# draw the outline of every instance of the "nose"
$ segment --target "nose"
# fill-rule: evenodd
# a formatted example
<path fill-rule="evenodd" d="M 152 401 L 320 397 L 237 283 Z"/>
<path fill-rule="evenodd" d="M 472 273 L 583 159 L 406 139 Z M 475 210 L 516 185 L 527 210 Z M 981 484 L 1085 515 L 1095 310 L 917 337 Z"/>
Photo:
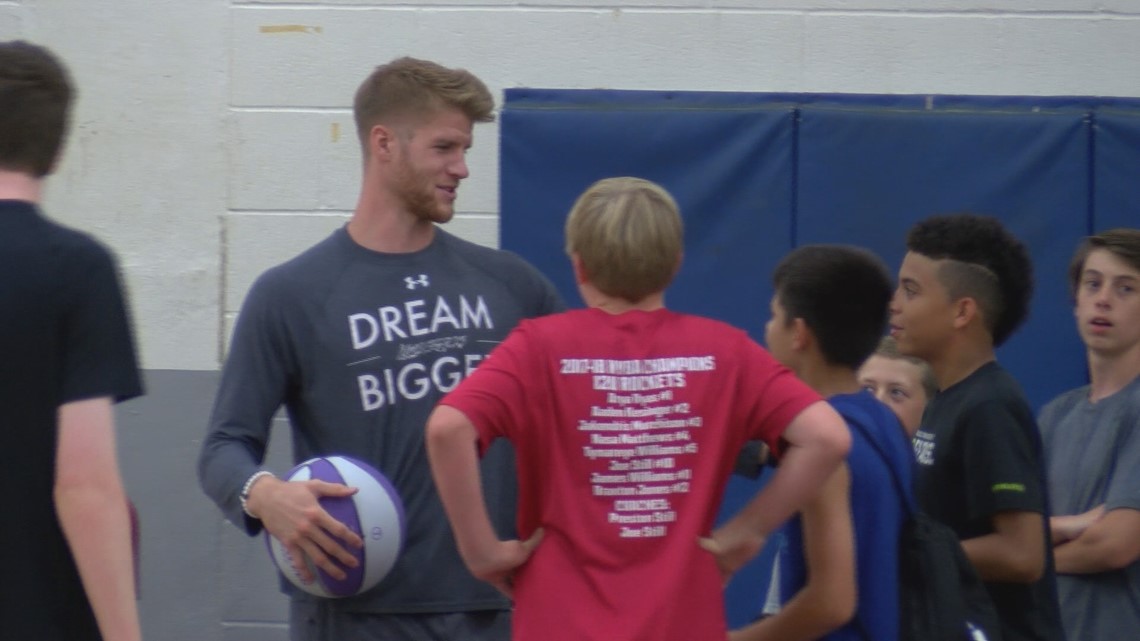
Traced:
<path fill-rule="evenodd" d="M 460 156 L 458 160 L 451 166 L 451 174 L 460 179 L 465 179 L 469 174 L 469 170 L 467 165 L 465 156 Z"/>
<path fill-rule="evenodd" d="M 885 388 L 879 388 L 874 391 L 873 395 L 880 401 L 884 403 L 889 404 L 889 397 Z"/>
<path fill-rule="evenodd" d="M 1112 292 L 1110 287 L 1106 286 L 1103 286 L 1095 293 L 1094 300 L 1095 305 L 1099 308 L 1107 308 L 1110 304 Z"/>

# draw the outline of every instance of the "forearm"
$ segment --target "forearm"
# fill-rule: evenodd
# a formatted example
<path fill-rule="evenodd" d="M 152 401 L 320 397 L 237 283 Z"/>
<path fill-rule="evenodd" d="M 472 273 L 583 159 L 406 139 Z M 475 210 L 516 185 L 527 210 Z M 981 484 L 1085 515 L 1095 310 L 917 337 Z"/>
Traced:
<path fill-rule="evenodd" d="M 1100 505 L 1090 510 L 1080 514 L 1072 515 L 1052 516 L 1049 520 L 1052 541 L 1055 546 L 1077 538 L 1104 514 L 1104 506 Z"/>
<path fill-rule="evenodd" d="M 1045 540 L 1042 521 L 1043 515 L 1030 512 L 1001 513 L 994 518 L 996 532 L 962 541 L 962 547 L 982 580 L 991 582 L 1032 583 L 1043 575 L 1045 568 Z"/>
<path fill-rule="evenodd" d="M 841 464 L 847 451 L 846 446 L 839 444 L 825 444 L 817 446 L 789 446 L 770 481 L 733 519 L 736 523 L 762 535 L 766 536 L 789 518 L 817 493 L 826 480 Z"/>
<path fill-rule="evenodd" d="M 1078 537 L 1053 548 L 1056 572 L 1066 574 L 1087 574 L 1112 571 L 1124 568 L 1137 561 L 1140 556 L 1140 511 L 1128 508 L 1110 510 L 1084 530 Z"/>
<path fill-rule="evenodd" d="M 849 476 L 845 465 L 831 477 L 821 492 L 802 510 L 802 522 L 805 559 L 807 563 L 807 583 L 773 616 L 757 622 L 733 634 L 734 641 L 810 641 L 821 637 L 843 626 L 853 617 L 857 606 L 857 583 L 855 573 L 854 533 L 849 500 Z"/>
<path fill-rule="evenodd" d="M 814 586 L 809 584 L 781 608 L 780 612 L 773 616 L 762 619 L 732 633 L 731 637 L 732 641 L 814 641 L 833 631 L 848 621 L 851 616 L 850 612 L 845 616 L 837 612 L 829 600 L 825 589 L 821 590 L 818 584 Z"/>
<path fill-rule="evenodd" d="M 62 529 L 76 563 L 85 590 L 104 639 L 108 641 L 133 641 L 141 638 L 138 620 L 129 516 L 126 498 L 120 484 L 112 483 L 97 487 L 73 487 L 56 489 L 55 498 L 56 509 Z"/>
<path fill-rule="evenodd" d="M 446 406 L 441 406 L 434 411 L 428 422 L 426 434 L 427 453 L 438 493 L 453 529 L 459 550 L 468 566 L 474 573 L 484 557 L 499 541 L 489 517 L 479 472 L 475 429 L 461 412 Z"/>

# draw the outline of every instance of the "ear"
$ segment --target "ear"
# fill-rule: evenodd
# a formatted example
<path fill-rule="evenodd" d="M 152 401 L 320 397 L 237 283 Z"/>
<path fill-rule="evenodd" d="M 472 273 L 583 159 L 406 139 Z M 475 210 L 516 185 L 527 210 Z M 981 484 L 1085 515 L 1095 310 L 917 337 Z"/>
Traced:
<path fill-rule="evenodd" d="M 576 285 L 582 285 L 589 282 L 589 278 L 582 263 L 580 256 L 576 253 L 571 253 L 570 257 Z"/>
<path fill-rule="evenodd" d="M 799 352 L 806 351 L 814 342 L 814 336 L 804 319 L 797 317 L 792 321 L 792 342 L 791 346 L 793 350 Z"/>
<path fill-rule="evenodd" d="M 957 300 L 953 303 L 954 318 L 953 319 L 953 327 L 956 329 L 961 329 L 967 326 L 976 319 L 980 322 L 981 320 L 980 316 L 981 312 L 976 300 L 970 297 L 964 297 Z"/>
<path fill-rule="evenodd" d="M 398 139 L 396 130 L 383 124 L 375 124 L 369 132 L 369 148 L 370 156 L 385 161 L 390 160 L 397 146 Z"/>

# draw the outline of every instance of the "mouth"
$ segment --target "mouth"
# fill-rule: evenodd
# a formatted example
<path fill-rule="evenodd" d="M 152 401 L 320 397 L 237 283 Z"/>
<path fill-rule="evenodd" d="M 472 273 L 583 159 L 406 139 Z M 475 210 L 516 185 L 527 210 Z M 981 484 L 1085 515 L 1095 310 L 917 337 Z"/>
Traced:
<path fill-rule="evenodd" d="M 902 331 L 902 327 L 892 324 L 889 327 L 889 336 L 896 337 Z"/>
<path fill-rule="evenodd" d="M 1102 317 L 1095 317 L 1090 319 L 1088 323 L 1092 327 L 1100 329 L 1108 329 L 1113 327 L 1113 323 L 1107 319 Z"/>
<path fill-rule="evenodd" d="M 457 185 L 451 186 L 447 186 L 437 185 L 437 189 L 444 193 L 449 199 L 454 200 L 457 194 Z"/>

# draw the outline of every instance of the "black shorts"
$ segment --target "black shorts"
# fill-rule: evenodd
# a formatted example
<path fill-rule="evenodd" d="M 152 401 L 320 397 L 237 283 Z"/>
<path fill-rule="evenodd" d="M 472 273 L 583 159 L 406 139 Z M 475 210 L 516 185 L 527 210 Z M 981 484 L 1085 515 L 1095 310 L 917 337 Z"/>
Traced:
<path fill-rule="evenodd" d="M 290 606 L 290 641 L 511 641 L 511 623 L 510 610 L 489 610 L 448 613 L 388 614 L 344 612 L 330 606 L 332 601 L 292 600 Z"/>

